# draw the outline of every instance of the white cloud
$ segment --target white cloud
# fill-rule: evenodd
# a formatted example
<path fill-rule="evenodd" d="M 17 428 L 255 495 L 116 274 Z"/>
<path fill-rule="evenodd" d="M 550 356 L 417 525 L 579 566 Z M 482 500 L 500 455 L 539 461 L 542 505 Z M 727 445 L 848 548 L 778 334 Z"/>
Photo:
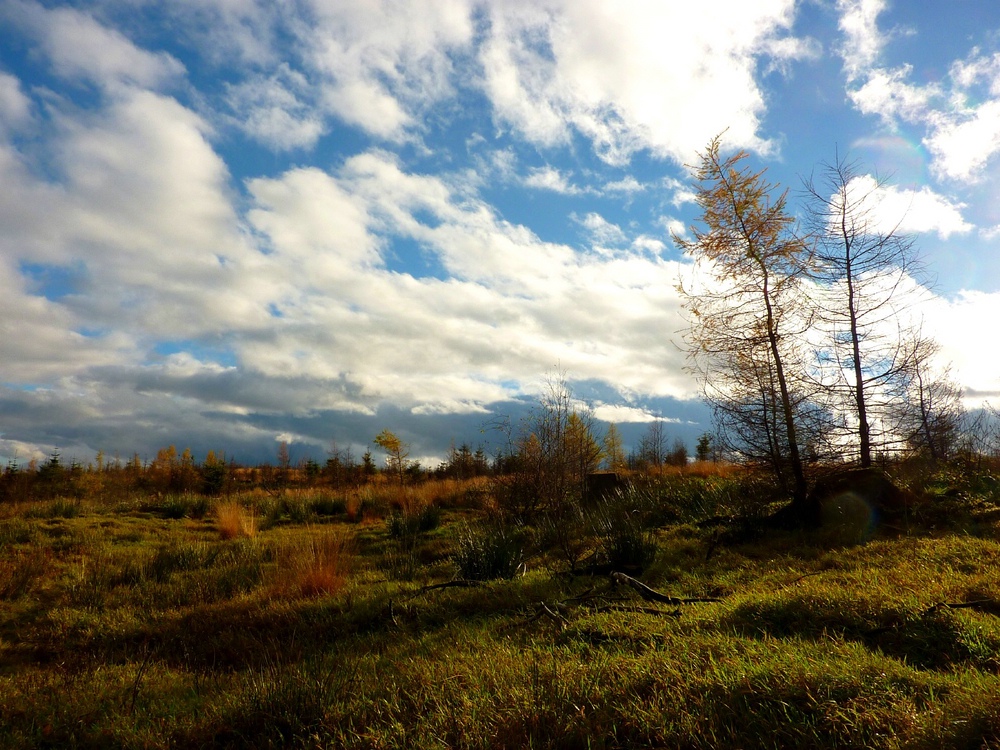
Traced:
<path fill-rule="evenodd" d="M 960 91 L 970 89 L 982 81 L 988 85 L 990 92 L 995 95 L 1000 94 L 1000 82 L 997 77 L 1000 72 L 1000 53 L 995 53 L 991 56 L 983 56 L 979 47 L 974 47 L 966 60 L 958 60 L 953 62 L 949 71 L 949 76 Z"/>
<path fill-rule="evenodd" d="M 79 322 L 66 308 L 37 294 L 36 290 L 29 289 L 25 280 L 9 260 L 0 256 L 0 320 L 6 321 L 6 334 L 0 337 L 0 382 L 28 384 L 34 386 L 55 383 L 70 374 L 90 368 L 111 365 L 135 352 L 127 335 L 112 333 L 95 336 L 86 336 L 78 332 Z"/>
<path fill-rule="evenodd" d="M 973 106 L 966 106 L 967 92 L 960 87 L 946 88 L 936 84 L 920 86 L 907 82 L 912 70 L 908 65 L 892 70 L 877 69 L 870 72 L 864 84 L 847 93 L 861 113 L 877 115 L 893 128 L 900 121 L 917 124 L 927 129 L 923 141 L 932 157 L 931 168 L 937 177 L 956 181 L 975 182 L 980 178 L 987 164 L 1000 150 L 1000 97 L 987 99 Z M 999 74 L 990 85 L 991 89 L 1000 84 Z"/>
<path fill-rule="evenodd" d="M 253 266 L 257 253 L 248 245 L 232 203 L 226 166 L 206 141 L 210 130 L 201 118 L 171 99 L 147 92 L 122 92 L 104 108 L 85 114 L 75 110 L 55 114 L 56 129 L 47 136 L 50 164 L 61 183 L 46 182 L 24 165 L 24 158 L 0 147 L 0 169 L 6 185 L 0 197 L 0 217 L 4 218 L 6 231 L 0 245 L 9 258 L 22 262 L 77 269 L 78 284 L 59 304 L 74 313 L 80 328 L 126 331 L 177 338 L 224 330 L 267 317 L 264 309 L 245 287 L 249 281 L 241 271 Z"/>
<path fill-rule="evenodd" d="M 611 193 L 618 193 L 633 194 L 641 192 L 645 190 L 645 186 L 637 180 L 632 175 L 628 175 L 621 180 L 605 183 L 604 190 Z"/>
<path fill-rule="evenodd" d="M 306 78 L 283 64 L 269 77 L 260 76 L 230 87 L 228 97 L 230 104 L 236 113 L 238 125 L 250 136 L 277 150 L 312 147 L 323 133 L 325 128 L 322 117 L 299 96 L 309 87 Z"/>
<path fill-rule="evenodd" d="M 408 2 L 382 3 L 308 3 L 314 21 L 308 31 L 300 31 L 306 68 L 316 72 L 314 83 L 322 88 L 321 100 L 332 113 L 376 136 L 391 140 L 402 140 L 408 131 L 419 126 L 419 113 L 452 93 L 454 72 L 451 52 L 459 54 L 472 42 L 473 26 L 470 4 L 462 0 L 444 0 L 430 4 L 412 1 Z"/>
<path fill-rule="evenodd" d="M 943 240 L 954 234 L 963 234 L 972 230 L 973 226 L 963 218 L 961 211 L 964 205 L 955 203 L 925 186 L 918 190 L 902 189 L 896 186 L 878 186 L 875 178 L 869 175 L 854 177 L 847 186 L 848 201 L 858 204 L 859 212 L 872 217 L 875 230 L 888 233 L 896 229 L 905 233 L 935 233 Z"/>
<path fill-rule="evenodd" d="M 588 232 L 592 242 L 605 246 L 619 246 L 627 242 L 627 237 L 623 230 L 617 225 L 607 221 L 604 217 L 594 212 L 589 212 L 581 218 L 574 217 Z"/>
<path fill-rule="evenodd" d="M 70 8 L 56 8 L 49 10 L 33 2 L 14 2 L 6 8 L 8 16 L 30 28 L 40 39 L 43 47 L 56 72 L 66 78 L 87 80 L 97 85 L 115 89 L 123 85 L 134 85 L 155 88 L 181 77 L 185 71 L 183 65 L 169 54 L 148 52 L 139 48 L 119 31 L 103 26 L 87 13 Z"/>
<path fill-rule="evenodd" d="M 953 364 L 955 377 L 965 388 L 981 393 L 1000 394 L 1000 349 L 990 344 L 991 340 L 985 328 L 1000 318 L 1000 294 L 966 290 L 951 298 L 937 297 L 927 304 L 924 325 L 925 332 L 941 344 L 941 360 Z M 974 408 L 982 405 L 974 400 L 967 406 Z M 993 406 L 1000 406 L 995 400 Z"/>
<path fill-rule="evenodd" d="M 480 54 L 487 90 L 499 121 L 512 126 L 531 141 L 548 146 L 567 143 L 573 128 L 592 141 L 598 154 L 608 163 L 623 163 L 637 149 L 648 148 L 658 155 L 685 161 L 704 145 L 706 134 L 725 130 L 731 144 L 768 152 L 772 146 L 756 134 L 765 103 L 754 78 L 758 60 L 775 49 L 785 56 L 796 53 L 794 46 L 773 46 L 791 26 L 794 4 L 785 0 L 738 4 L 713 2 L 682 6 L 657 2 L 641 2 L 624 6 L 602 0 L 549 0 L 529 5 L 507 2 L 488 5 L 489 30 Z M 685 102 L 685 117 L 677 118 L 676 102 Z"/>
<path fill-rule="evenodd" d="M 658 223 L 663 226 L 668 236 L 676 235 L 680 237 L 685 237 L 688 231 L 688 226 L 682 221 L 674 217 L 664 216 L 659 219 Z"/>
<path fill-rule="evenodd" d="M 923 141 L 934 157 L 934 169 L 940 176 L 957 181 L 973 181 L 977 179 L 990 159 L 1000 152 L 1000 99 L 995 99 L 983 103 L 964 116 L 946 113 L 929 116 L 932 128 L 931 134 Z"/>
<path fill-rule="evenodd" d="M 261 206 L 250 215 L 257 229 L 266 235 L 272 251 L 272 278 L 281 275 L 290 295 L 283 305 L 278 334 L 240 347 L 242 361 L 270 377 L 293 373 L 322 379 L 345 377 L 359 389 L 354 399 L 370 404 L 385 396 L 428 413 L 443 410 L 473 411 L 511 394 L 499 381 L 527 382 L 557 360 L 576 376 L 601 378 L 658 393 L 687 393 L 686 377 L 664 376 L 665 362 L 680 356 L 658 332 L 677 327 L 664 322 L 676 314 L 675 267 L 655 259 L 580 257 L 565 247 L 544 243 L 523 228 L 500 221 L 486 206 L 457 194 L 440 178 L 406 173 L 387 155 L 375 151 L 349 160 L 337 174 L 289 172 L 279 178 L 254 182 L 252 190 Z M 413 238 L 446 269 L 450 279 L 416 278 L 374 263 L 384 237 Z M 598 233 L 621 231 L 595 214 L 582 220 Z M 332 239 L 328 223 L 336 223 L 343 237 Z M 630 365 L 625 374 L 618 363 L 628 360 Z"/>
<path fill-rule="evenodd" d="M 771 59 L 767 68 L 768 72 L 778 70 L 787 76 L 790 72 L 790 63 L 805 60 L 813 61 L 820 59 L 823 53 L 822 46 L 818 40 L 809 38 L 783 37 L 769 40 L 766 45 L 767 54 Z"/>
<path fill-rule="evenodd" d="M 638 423 L 648 423 L 656 421 L 659 417 L 644 409 L 623 405 L 599 404 L 593 407 L 594 417 L 600 420 L 615 424 Z"/>
<path fill-rule="evenodd" d="M 877 62 L 885 41 L 878 28 L 877 21 L 878 17 L 887 7 L 886 0 L 837 0 L 837 9 L 840 15 L 838 25 L 844 36 L 844 42 L 841 52 L 848 81 L 852 82 L 861 77 Z"/>
<path fill-rule="evenodd" d="M 668 178 L 663 179 L 663 185 L 670 193 L 670 203 L 676 208 L 681 208 L 684 204 L 697 202 L 697 196 L 689 184 L 673 178 Z"/>
<path fill-rule="evenodd" d="M 10 131 L 18 130 L 29 124 L 33 118 L 31 101 L 21 90 L 20 81 L 15 77 L 0 70 L 0 136 L 5 130 Z"/>
<path fill-rule="evenodd" d="M 877 115 L 890 125 L 894 125 L 899 118 L 905 121 L 919 121 L 926 118 L 934 99 L 940 93 L 935 86 L 914 86 L 906 82 L 912 71 L 910 65 L 892 70 L 875 69 L 869 72 L 863 85 L 847 92 L 850 98 L 861 113 Z"/>
<path fill-rule="evenodd" d="M 653 255 L 658 255 L 666 249 L 665 243 L 658 239 L 646 235 L 642 235 L 632 240 L 632 247 L 641 252 L 647 252 Z"/>
<path fill-rule="evenodd" d="M 206 59 L 222 66 L 235 64 L 261 69 L 277 65 L 283 56 L 279 52 L 277 39 L 284 30 L 283 22 L 293 27 L 297 24 L 282 5 L 268 0 L 219 0 L 215 2 L 200 0 L 174 0 L 160 5 L 163 11 L 169 14 L 171 25 L 184 28 L 185 33 Z"/>
<path fill-rule="evenodd" d="M 165 11 L 200 48 L 201 53 L 221 67 L 233 66 L 226 54 L 258 71 L 232 87 L 235 109 L 248 133 L 275 148 L 310 147 L 331 116 L 391 143 L 419 139 L 431 110 L 460 91 L 479 87 L 488 98 L 496 123 L 544 146 L 569 143 L 574 131 L 590 141 L 598 154 L 608 163 L 625 163 L 635 150 L 650 149 L 656 156 L 685 161 L 704 145 L 706 134 L 726 131 L 732 145 L 768 153 L 775 146 L 758 133 L 766 102 L 755 80 L 758 68 L 816 56 L 815 42 L 793 38 L 794 0 L 770 0 L 740 4 L 719 0 L 686 7 L 646 0 L 623 6 L 610 0 L 547 0 L 529 5 L 516 0 L 488 3 L 477 0 L 400 0 L 390 3 L 302 3 L 300 16 L 291 19 L 253 0 L 205 6 L 185 0 Z M 80 11 L 48 12 L 50 51 L 63 71 L 151 87 L 184 73 L 176 59 L 138 49 L 120 33 L 105 29 Z M 292 55 L 278 53 L 278 39 L 294 38 Z M 685 117 L 677 116 L 677 102 L 685 102 Z M 31 5 L 35 17 L 46 13 Z"/>
<path fill-rule="evenodd" d="M 839 0 L 840 26 L 846 37 L 842 53 L 849 85 L 848 96 L 861 113 L 879 116 L 890 127 L 895 129 L 901 121 L 925 128 L 924 144 L 932 156 L 931 169 L 938 178 L 975 183 L 979 179 L 988 163 L 1000 150 L 1000 54 L 985 55 L 975 46 L 964 60 L 956 60 L 950 65 L 948 78 L 942 83 L 912 84 L 913 65 L 905 64 L 887 68 L 877 65 L 885 40 L 877 28 L 877 17 L 886 7 L 885 0 Z"/>
<path fill-rule="evenodd" d="M 538 189 L 547 190 L 562 194 L 571 195 L 579 194 L 581 190 L 569 182 L 569 177 L 552 166 L 532 169 L 527 177 L 523 181 L 525 186 Z"/>

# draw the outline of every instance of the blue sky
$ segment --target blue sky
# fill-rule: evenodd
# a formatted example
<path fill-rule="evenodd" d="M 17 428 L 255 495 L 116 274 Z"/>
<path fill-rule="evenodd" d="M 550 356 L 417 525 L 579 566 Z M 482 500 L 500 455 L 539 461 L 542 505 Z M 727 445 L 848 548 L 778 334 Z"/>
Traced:
<path fill-rule="evenodd" d="M 1000 310 L 1000 6 L 990 0 L 931 2 L 872 0 L 628 2 L 605 0 L 301 0 L 297 2 L 100 0 L 79 5 L 0 0 L 0 456 L 24 459 L 57 450 L 86 461 L 96 452 L 147 455 L 168 444 L 220 450 L 246 461 L 274 458 L 277 440 L 291 441 L 293 455 L 323 458 L 332 440 L 361 452 L 384 426 L 412 442 L 413 455 L 433 464 L 452 440 L 489 447 L 499 439 L 483 428 L 498 414 L 519 415 L 560 371 L 599 419 L 617 422 L 630 441 L 657 416 L 689 444 L 710 426 L 684 362 L 677 283 L 689 265 L 670 239 L 697 219 L 686 167 L 718 132 L 788 188 L 796 211 L 803 179 L 839 154 L 858 159 L 863 172 L 891 177 L 880 206 L 884 219 L 913 234 L 928 269 L 925 329 L 938 338 L 972 406 L 1000 392 L 1000 354 L 992 328 Z"/>

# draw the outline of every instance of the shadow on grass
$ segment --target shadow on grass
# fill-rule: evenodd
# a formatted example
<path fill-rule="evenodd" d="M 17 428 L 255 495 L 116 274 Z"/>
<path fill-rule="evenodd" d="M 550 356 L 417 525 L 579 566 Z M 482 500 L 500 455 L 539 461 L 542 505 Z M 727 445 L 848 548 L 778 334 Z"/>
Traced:
<path fill-rule="evenodd" d="M 877 603 L 870 600 L 851 600 L 834 596 L 796 595 L 742 604 L 721 619 L 719 626 L 750 637 L 800 638 L 822 640 L 832 637 L 858 643 L 920 669 L 947 670 L 958 667 L 977 669 L 988 672 L 1000 672 L 1000 624 L 995 617 L 972 611 L 943 608 L 916 610 L 892 603 Z"/>

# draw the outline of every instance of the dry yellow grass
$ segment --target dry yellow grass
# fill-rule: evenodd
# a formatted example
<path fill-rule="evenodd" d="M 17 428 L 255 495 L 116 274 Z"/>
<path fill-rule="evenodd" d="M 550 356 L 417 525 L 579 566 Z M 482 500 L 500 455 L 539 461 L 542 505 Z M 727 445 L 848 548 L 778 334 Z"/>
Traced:
<path fill-rule="evenodd" d="M 218 505 L 216 509 L 218 528 L 221 538 L 227 540 L 242 537 L 254 537 L 257 531 L 256 514 L 252 511 L 247 511 L 238 502 L 229 501 Z"/>
<path fill-rule="evenodd" d="M 362 500 L 357 493 L 352 493 L 346 497 L 346 515 L 349 522 L 356 522 L 360 520 Z"/>
<path fill-rule="evenodd" d="M 345 533 L 339 532 L 314 533 L 287 546 L 279 557 L 276 590 L 281 594 L 311 597 L 336 594 L 344 588 L 355 553 L 353 541 Z"/>

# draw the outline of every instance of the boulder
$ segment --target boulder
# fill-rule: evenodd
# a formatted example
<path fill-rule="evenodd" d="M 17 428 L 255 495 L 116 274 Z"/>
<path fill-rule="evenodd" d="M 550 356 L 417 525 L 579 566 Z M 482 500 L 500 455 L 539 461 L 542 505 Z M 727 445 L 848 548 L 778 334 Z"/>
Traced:
<path fill-rule="evenodd" d="M 897 486 L 885 472 L 876 468 L 853 468 L 835 472 L 819 479 L 810 493 L 808 505 L 819 508 L 823 524 L 868 513 L 870 526 L 901 518 L 914 507 L 917 499 L 913 493 Z"/>

